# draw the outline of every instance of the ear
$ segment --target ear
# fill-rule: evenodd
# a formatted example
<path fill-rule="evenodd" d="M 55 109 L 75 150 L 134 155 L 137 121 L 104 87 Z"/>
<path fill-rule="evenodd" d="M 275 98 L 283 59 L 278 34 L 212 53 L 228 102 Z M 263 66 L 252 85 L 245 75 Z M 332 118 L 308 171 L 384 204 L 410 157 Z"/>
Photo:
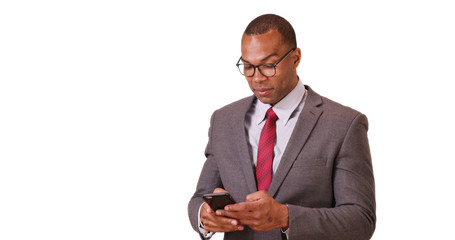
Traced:
<path fill-rule="evenodd" d="M 301 60 L 301 50 L 300 48 L 296 48 L 293 52 L 292 54 L 293 58 L 294 68 L 297 68 L 298 67 Z"/>

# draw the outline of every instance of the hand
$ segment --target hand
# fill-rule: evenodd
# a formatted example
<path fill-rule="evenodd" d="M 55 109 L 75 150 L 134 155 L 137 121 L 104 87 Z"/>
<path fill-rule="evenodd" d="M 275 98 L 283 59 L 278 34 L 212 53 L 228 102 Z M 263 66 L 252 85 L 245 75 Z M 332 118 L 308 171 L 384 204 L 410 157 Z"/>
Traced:
<path fill-rule="evenodd" d="M 286 230 L 289 226 L 289 211 L 287 206 L 278 202 L 274 199 L 265 191 L 260 191 L 248 195 L 245 202 L 229 205 L 228 205 L 222 210 L 217 210 L 215 215 L 227 217 L 234 219 L 238 219 L 239 223 L 237 224 L 248 225 L 252 230 L 263 232 L 268 231 L 280 227 Z"/>
<path fill-rule="evenodd" d="M 206 231 L 213 232 L 225 232 L 240 231 L 244 230 L 244 226 L 240 225 L 238 220 L 222 216 L 217 216 L 207 203 L 204 203 L 201 209 L 200 215 L 201 221 L 203 224 Z M 221 188 L 216 188 L 213 193 L 228 192 Z"/>

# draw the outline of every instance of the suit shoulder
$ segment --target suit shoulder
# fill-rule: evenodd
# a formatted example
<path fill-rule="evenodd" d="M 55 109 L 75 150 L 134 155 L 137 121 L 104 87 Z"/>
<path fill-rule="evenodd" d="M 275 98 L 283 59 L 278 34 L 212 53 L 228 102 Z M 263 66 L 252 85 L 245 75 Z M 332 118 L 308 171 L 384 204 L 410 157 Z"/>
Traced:
<path fill-rule="evenodd" d="M 254 96 L 249 96 L 236 101 L 222 107 L 217 110 L 216 109 L 216 113 L 221 114 L 233 114 L 246 111 L 247 110 L 248 110 L 253 100 L 254 100 Z"/>
<path fill-rule="evenodd" d="M 339 112 L 356 115 L 361 114 L 360 112 L 348 106 L 346 106 L 337 102 L 334 101 L 326 97 L 321 96 L 323 104 L 323 108 L 324 108 L 329 111 Z"/>
<path fill-rule="evenodd" d="M 360 112 L 347 106 L 343 105 L 328 98 L 319 94 L 312 89 L 308 86 L 306 86 L 308 91 L 308 96 L 307 103 L 321 109 L 326 114 L 338 116 L 343 116 L 348 118 L 357 116 L 361 114 Z"/>
<path fill-rule="evenodd" d="M 343 105 L 328 98 L 321 96 L 322 103 L 321 108 L 324 112 L 324 117 L 329 118 L 334 121 L 341 122 L 345 122 L 349 124 L 355 119 L 360 116 L 365 116 L 362 113 L 350 107 Z"/>
<path fill-rule="evenodd" d="M 217 110 L 212 114 L 211 121 L 211 125 L 213 129 L 217 129 L 218 132 L 220 129 L 223 131 L 227 129 L 232 129 L 243 123 L 246 113 L 249 109 L 254 98 L 255 97 L 247 97 L 227 105 Z"/>

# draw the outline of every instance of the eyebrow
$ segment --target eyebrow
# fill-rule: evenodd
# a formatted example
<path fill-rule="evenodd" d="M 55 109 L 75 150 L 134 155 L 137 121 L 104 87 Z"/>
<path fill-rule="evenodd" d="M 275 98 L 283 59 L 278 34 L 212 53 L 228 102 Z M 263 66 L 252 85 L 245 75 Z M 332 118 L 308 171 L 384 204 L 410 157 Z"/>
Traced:
<path fill-rule="evenodd" d="M 267 59 L 271 57 L 278 56 L 276 53 L 273 53 L 269 55 L 261 60 L 261 62 L 263 62 L 267 60 Z M 243 56 L 241 59 L 245 62 L 251 64 L 250 62 L 244 59 L 243 60 Z"/>

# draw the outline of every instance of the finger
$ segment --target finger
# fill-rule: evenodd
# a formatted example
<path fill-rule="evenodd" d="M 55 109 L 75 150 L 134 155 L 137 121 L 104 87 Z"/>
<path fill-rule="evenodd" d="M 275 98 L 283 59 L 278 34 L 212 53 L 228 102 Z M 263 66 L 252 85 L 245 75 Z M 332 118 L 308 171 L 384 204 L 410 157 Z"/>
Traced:
<path fill-rule="evenodd" d="M 244 227 L 240 225 L 238 220 L 229 218 L 216 216 L 212 215 L 203 221 L 204 227 L 207 231 L 216 232 L 225 232 L 240 231 L 244 229 Z"/>
<path fill-rule="evenodd" d="M 231 224 L 237 224 L 238 226 L 243 225 L 249 225 L 257 222 L 258 221 L 257 214 L 256 214 L 253 212 L 224 212 L 224 217 L 226 217 L 232 219 Z"/>
<path fill-rule="evenodd" d="M 215 214 L 219 217 L 225 217 L 233 219 L 235 219 L 231 222 L 232 224 L 236 223 L 239 225 L 246 225 L 255 227 L 260 225 L 264 222 L 263 221 L 267 219 L 268 223 L 271 219 L 265 218 L 264 218 L 266 214 L 264 213 L 268 210 L 259 208 L 259 209 L 248 211 L 233 211 L 221 210 L 217 210 Z"/>
<path fill-rule="evenodd" d="M 223 226 L 205 226 L 205 229 L 210 232 L 227 232 L 242 231 L 244 230 L 244 226 L 242 225 L 238 225 L 236 226 L 229 227 Z"/>
<path fill-rule="evenodd" d="M 220 193 L 224 192 L 229 193 L 227 191 L 222 188 L 216 188 L 213 193 Z"/>
<path fill-rule="evenodd" d="M 201 212 L 201 219 L 205 221 L 208 221 L 217 222 L 225 224 L 238 225 L 238 221 L 235 219 L 230 218 L 223 216 L 220 214 L 216 215 L 210 207 L 208 206 L 205 212 L 203 209 Z M 221 210 L 216 210 L 219 211 Z"/>
<path fill-rule="evenodd" d="M 240 223 L 238 223 L 243 225 L 244 220 L 250 219 L 254 219 L 255 215 L 255 207 L 251 207 L 248 205 L 252 205 L 252 203 L 244 203 L 234 206 L 233 205 L 228 208 L 230 210 L 217 210 L 215 214 L 218 216 L 222 216 L 231 218 L 235 219 L 239 219 Z"/>
<path fill-rule="evenodd" d="M 239 203 L 226 205 L 224 209 L 225 211 L 234 212 L 246 212 L 255 210 L 257 205 L 257 202 L 243 202 Z"/>
<path fill-rule="evenodd" d="M 206 203 L 204 203 L 202 207 L 201 213 L 202 211 L 203 213 L 203 211 L 207 213 L 212 214 L 213 212 L 213 211 L 210 206 Z"/>

